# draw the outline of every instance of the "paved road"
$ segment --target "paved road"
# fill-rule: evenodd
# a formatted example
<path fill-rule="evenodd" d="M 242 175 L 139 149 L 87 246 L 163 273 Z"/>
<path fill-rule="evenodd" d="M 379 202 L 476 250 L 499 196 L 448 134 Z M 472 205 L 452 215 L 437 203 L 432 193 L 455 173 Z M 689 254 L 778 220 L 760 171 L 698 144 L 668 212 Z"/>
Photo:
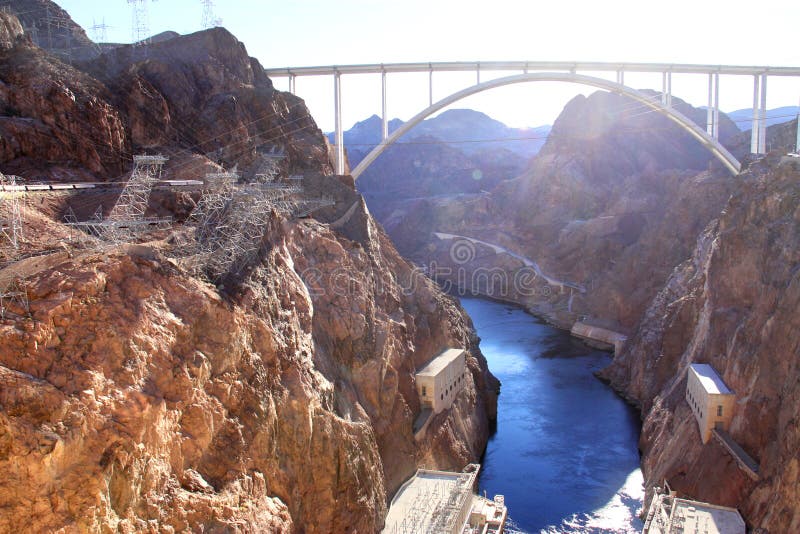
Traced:
<path fill-rule="evenodd" d="M 543 273 L 539 265 L 533 260 L 513 252 L 504 247 L 478 239 L 460 235 L 438 232 L 433 232 L 437 238 L 445 240 L 462 239 L 477 244 L 483 245 L 494 250 L 496 254 L 504 253 L 513 257 L 523 262 L 525 266 L 530 267 L 534 270 L 536 274 L 546 280 L 550 285 L 562 287 L 567 287 L 575 289 L 582 293 L 586 293 L 586 288 L 578 284 L 567 281 L 559 280 Z"/>

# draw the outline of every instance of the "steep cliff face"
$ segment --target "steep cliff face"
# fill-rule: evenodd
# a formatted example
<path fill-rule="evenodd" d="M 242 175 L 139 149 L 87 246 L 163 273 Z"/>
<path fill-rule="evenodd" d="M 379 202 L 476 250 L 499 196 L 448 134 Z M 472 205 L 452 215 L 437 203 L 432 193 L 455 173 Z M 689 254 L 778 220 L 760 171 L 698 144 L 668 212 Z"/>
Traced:
<path fill-rule="evenodd" d="M 672 488 L 696 498 L 738 507 L 750 526 L 770 532 L 794 532 L 800 529 L 798 510 L 800 479 L 797 454 L 800 438 L 796 421 L 800 408 L 798 356 L 800 352 L 800 254 L 797 246 L 800 238 L 800 166 L 795 159 L 773 156 L 756 163 L 738 178 L 738 188 L 720 215 L 699 237 L 693 257 L 677 267 L 646 312 L 633 337 L 604 374 L 627 397 L 640 404 L 646 416 L 640 444 L 647 487 L 667 479 Z M 711 363 L 737 396 L 730 434 L 760 465 L 759 481 L 751 481 L 737 466 L 725 450 L 713 440 L 702 446 L 696 422 L 684 399 L 687 368 L 691 362 Z"/>
<path fill-rule="evenodd" d="M 401 252 L 416 262 L 436 267 L 450 283 L 462 285 L 465 280 L 478 292 L 518 302 L 565 328 L 583 315 L 599 325 L 625 331 L 633 328 L 650 300 L 662 286 L 673 267 L 688 257 L 697 234 L 718 214 L 733 188 L 729 173 L 711 160 L 710 154 L 684 132 L 656 113 L 644 113 L 640 106 L 623 97 L 601 92 L 586 97 L 580 96 L 570 102 L 556 122 L 545 146 L 522 175 L 502 182 L 490 192 L 453 198 L 417 198 L 394 204 L 392 211 L 374 209 Z M 474 247 L 468 262 L 451 256 L 460 241 L 438 239 L 433 232 L 463 235 L 499 246 L 537 263 L 542 273 L 531 277 L 522 259 L 481 246 Z M 698 121 L 705 121 L 705 113 L 675 99 L 676 109 Z M 737 132 L 733 123 L 724 119 L 720 129 L 724 140 Z"/>
<path fill-rule="evenodd" d="M 69 241 L 67 228 L 53 220 L 70 200 L 57 193 L 22 202 L 25 253 L 50 253 L 6 262 L 13 255 L 3 238 L 0 290 L 8 293 L 0 326 L 0 506 L 0 531 L 108 531 L 374 532 L 380 530 L 391 493 L 420 465 L 457 469 L 481 456 L 496 409 L 497 382 L 488 371 L 467 316 L 460 307 L 401 259 L 368 212 L 350 177 L 331 177 L 326 142 L 301 100 L 275 91 L 261 69 L 228 32 L 218 29 L 153 44 L 144 62 L 127 46 L 112 51 L 76 71 L 20 38 L 0 58 L 6 123 L 25 123 L 10 138 L 21 145 L 2 162 L 2 171 L 67 179 L 108 177 L 137 149 L 172 154 L 167 170 L 174 177 L 201 178 L 214 159 L 253 175 L 264 165 L 264 151 L 283 148 L 282 174 L 306 171 L 305 193 L 330 196 L 338 202 L 312 218 L 288 220 L 273 212 L 255 262 L 245 271 L 214 286 L 181 269 L 181 246 L 187 227 L 145 234 L 140 245 L 102 245 L 88 235 Z M 469 382 L 452 409 L 438 415 L 423 438 L 416 440 L 411 429 L 420 408 L 414 384 L 414 370 L 448 344 L 468 349 Z M 150 210 L 183 217 L 189 199 L 152 197 Z M 53 159 L 42 153 L 31 132 L 37 128 L 45 131 Z M 88 150 L 114 140 L 115 150 Z M 80 197 L 79 203 L 93 206 L 103 199 Z M 66 159 L 86 148 L 85 159 Z M 25 108 L 10 116 L 12 104 Z"/>
<path fill-rule="evenodd" d="M 114 179 L 130 168 L 131 154 L 157 150 L 179 159 L 189 154 L 202 154 L 209 162 L 238 167 L 247 178 L 263 171 L 269 164 L 269 153 L 283 150 L 286 158 L 280 161 L 284 172 L 315 170 L 330 174 L 326 142 L 301 99 L 275 90 L 257 60 L 249 57 L 243 44 L 223 28 L 217 28 L 152 44 L 146 49 L 129 46 L 116 47 L 97 57 L 70 66 L 26 39 L 15 38 L 13 45 L 0 51 L 0 104 L 3 110 L 0 122 L 0 159 L 5 171 L 29 178 L 105 181 Z M 175 165 L 176 178 L 181 178 L 182 165 Z M 3 20 L 16 21 L 14 16 L 2 13 Z"/>
<path fill-rule="evenodd" d="M 420 463 L 455 469 L 480 456 L 487 438 L 493 383 L 461 309 L 406 265 L 377 231 L 361 245 L 310 219 L 293 223 L 275 221 L 260 264 L 237 286 L 230 301 L 174 267 L 165 256 L 169 248 L 133 248 L 101 254 L 83 251 L 25 278 L 32 318 L 17 307 L 1 326 L 0 374 L 3 409 L 0 413 L 0 442 L 2 529 L 115 528 L 236 528 L 249 531 L 296 530 L 311 532 L 379 531 L 389 495 Z M 414 442 L 411 425 L 419 407 L 413 382 L 414 370 L 444 345 L 469 347 L 471 382 L 454 407 L 437 422 L 426 441 Z"/>

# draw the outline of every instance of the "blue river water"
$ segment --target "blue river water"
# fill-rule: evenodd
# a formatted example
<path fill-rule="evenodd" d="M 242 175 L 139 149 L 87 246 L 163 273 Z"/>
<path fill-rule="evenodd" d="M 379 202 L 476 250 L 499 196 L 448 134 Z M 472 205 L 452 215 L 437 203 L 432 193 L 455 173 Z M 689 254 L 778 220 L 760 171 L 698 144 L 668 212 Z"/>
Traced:
<path fill-rule="evenodd" d="M 502 382 L 496 432 L 491 436 L 482 463 L 479 490 L 489 495 L 503 494 L 509 510 L 509 532 L 639 533 L 642 527 L 637 515 L 642 507 L 643 492 L 637 445 L 640 428 L 637 414 L 606 385 L 599 381 L 592 373 L 610 363 L 610 354 L 589 348 L 566 333 L 549 326 L 518 308 L 481 299 L 463 298 L 462 304 L 472 318 L 481 341 L 480 346 L 491 371 Z"/>

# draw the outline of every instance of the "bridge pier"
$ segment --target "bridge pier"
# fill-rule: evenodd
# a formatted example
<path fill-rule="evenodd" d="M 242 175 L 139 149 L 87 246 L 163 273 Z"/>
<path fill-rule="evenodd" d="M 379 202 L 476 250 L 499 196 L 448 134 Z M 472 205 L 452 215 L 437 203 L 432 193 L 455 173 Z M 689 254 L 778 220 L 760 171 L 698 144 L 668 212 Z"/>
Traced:
<path fill-rule="evenodd" d="M 719 136 L 719 77 L 718 73 L 709 73 L 708 78 L 708 94 L 707 117 L 707 132 L 713 139 L 718 140 Z"/>
<path fill-rule="evenodd" d="M 759 112 L 760 123 L 759 134 L 759 154 L 766 154 L 767 150 L 766 139 L 766 132 L 767 128 L 766 117 L 767 102 L 766 104 L 767 94 L 767 75 L 762 73 L 761 78 L 760 111 Z"/>
<path fill-rule="evenodd" d="M 713 132 L 713 139 L 718 141 L 719 137 L 719 74 L 715 72 L 714 77 L 714 110 L 713 125 L 714 123 Z"/>
<path fill-rule="evenodd" d="M 387 92 L 386 71 L 382 70 L 381 74 L 382 80 L 382 129 L 381 138 L 384 143 L 388 137 L 388 128 L 387 105 Z"/>
<path fill-rule="evenodd" d="M 767 150 L 766 143 L 766 120 L 767 74 L 761 74 L 760 77 L 757 73 L 754 77 L 753 112 L 753 117 L 751 133 L 751 153 L 756 154 L 765 154 Z"/>
<path fill-rule="evenodd" d="M 296 76 L 290 73 L 289 78 L 289 92 L 293 94 L 296 94 Z"/>
<path fill-rule="evenodd" d="M 433 103 L 433 69 L 432 65 L 429 65 L 429 105 L 430 107 Z"/>
<path fill-rule="evenodd" d="M 344 174 L 344 152 L 343 135 L 341 111 L 341 73 L 337 71 L 334 74 L 334 91 L 335 135 L 335 174 Z"/>
<path fill-rule="evenodd" d="M 671 71 L 663 71 L 662 74 L 662 105 L 668 107 L 672 107 L 671 81 Z"/>
<path fill-rule="evenodd" d="M 797 123 L 797 131 L 796 144 L 796 148 L 795 152 L 799 154 L 800 154 L 800 107 L 798 108 Z"/>

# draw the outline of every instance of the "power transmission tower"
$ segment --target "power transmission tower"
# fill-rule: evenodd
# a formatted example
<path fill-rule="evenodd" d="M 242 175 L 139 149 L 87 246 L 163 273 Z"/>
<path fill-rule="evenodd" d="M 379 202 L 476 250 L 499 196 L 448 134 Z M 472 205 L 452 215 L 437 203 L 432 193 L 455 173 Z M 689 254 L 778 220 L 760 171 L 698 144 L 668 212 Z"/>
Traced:
<path fill-rule="evenodd" d="M 107 30 L 112 26 L 108 26 L 105 22 L 104 17 L 101 24 L 97 24 L 93 19 L 93 25 L 90 27 L 95 43 L 105 43 L 108 41 Z"/>
<path fill-rule="evenodd" d="M 180 251 L 187 256 L 185 263 L 194 273 L 216 282 L 227 275 L 240 273 L 253 263 L 260 249 L 270 222 L 275 214 L 287 217 L 302 217 L 321 207 L 333 205 L 334 201 L 326 198 L 310 199 L 298 197 L 304 191 L 300 181 L 302 177 L 291 177 L 286 181 L 276 181 L 277 169 L 270 169 L 271 173 L 257 178 L 257 183 L 238 184 L 239 176 L 236 172 L 211 173 L 206 175 L 203 194 L 186 222 L 195 226 L 193 243 Z"/>
<path fill-rule="evenodd" d="M 107 217 L 103 218 L 102 206 L 98 207 L 93 218 L 89 221 L 75 222 L 66 221 L 69 225 L 83 228 L 89 233 L 107 241 L 120 242 L 128 240 L 135 234 L 152 226 L 168 228 L 172 218 L 145 217 L 151 191 L 155 183 L 160 180 L 163 166 L 167 158 L 160 155 L 136 155 L 134 159 L 134 169 L 120 196 Z"/>
<path fill-rule="evenodd" d="M 8 242 L 16 252 L 19 248 L 19 243 L 23 234 L 23 228 L 19 200 L 15 191 L 17 185 L 16 176 L 11 175 L 7 176 L 0 173 L 0 184 L 3 190 L 1 207 L 3 208 L 3 217 L 0 221 L 1 222 L 0 231 L 6 238 Z"/>
<path fill-rule="evenodd" d="M 161 179 L 162 169 L 168 158 L 160 155 L 135 155 L 133 159 L 134 163 L 134 169 L 119 198 L 109 214 L 108 219 L 112 221 L 119 221 L 142 220 L 146 211 L 153 184 Z"/>
<path fill-rule="evenodd" d="M 26 26 L 23 22 L 23 29 L 26 35 L 30 36 L 32 43 L 41 48 L 42 44 L 40 40 L 38 27 L 35 22 L 32 26 Z"/>
<path fill-rule="evenodd" d="M 27 290 L 19 277 L 15 277 L 10 280 L 4 280 L 0 281 L 0 319 L 5 319 L 10 314 L 18 316 L 26 315 L 30 314 L 30 308 Z"/>
<path fill-rule="evenodd" d="M 148 0 L 127 0 L 132 8 L 132 42 L 134 46 L 142 47 L 145 51 L 149 43 L 150 33 L 147 4 Z"/>
<path fill-rule="evenodd" d="M 214 6 L 213 0 L 201 0 L 201 4 L 203 5 L 202 24 L 202 29 L 207 29 L 215 27 L 220 26 L 222 22 L 222 18 L 216 17 L 213 10 Z"/>

